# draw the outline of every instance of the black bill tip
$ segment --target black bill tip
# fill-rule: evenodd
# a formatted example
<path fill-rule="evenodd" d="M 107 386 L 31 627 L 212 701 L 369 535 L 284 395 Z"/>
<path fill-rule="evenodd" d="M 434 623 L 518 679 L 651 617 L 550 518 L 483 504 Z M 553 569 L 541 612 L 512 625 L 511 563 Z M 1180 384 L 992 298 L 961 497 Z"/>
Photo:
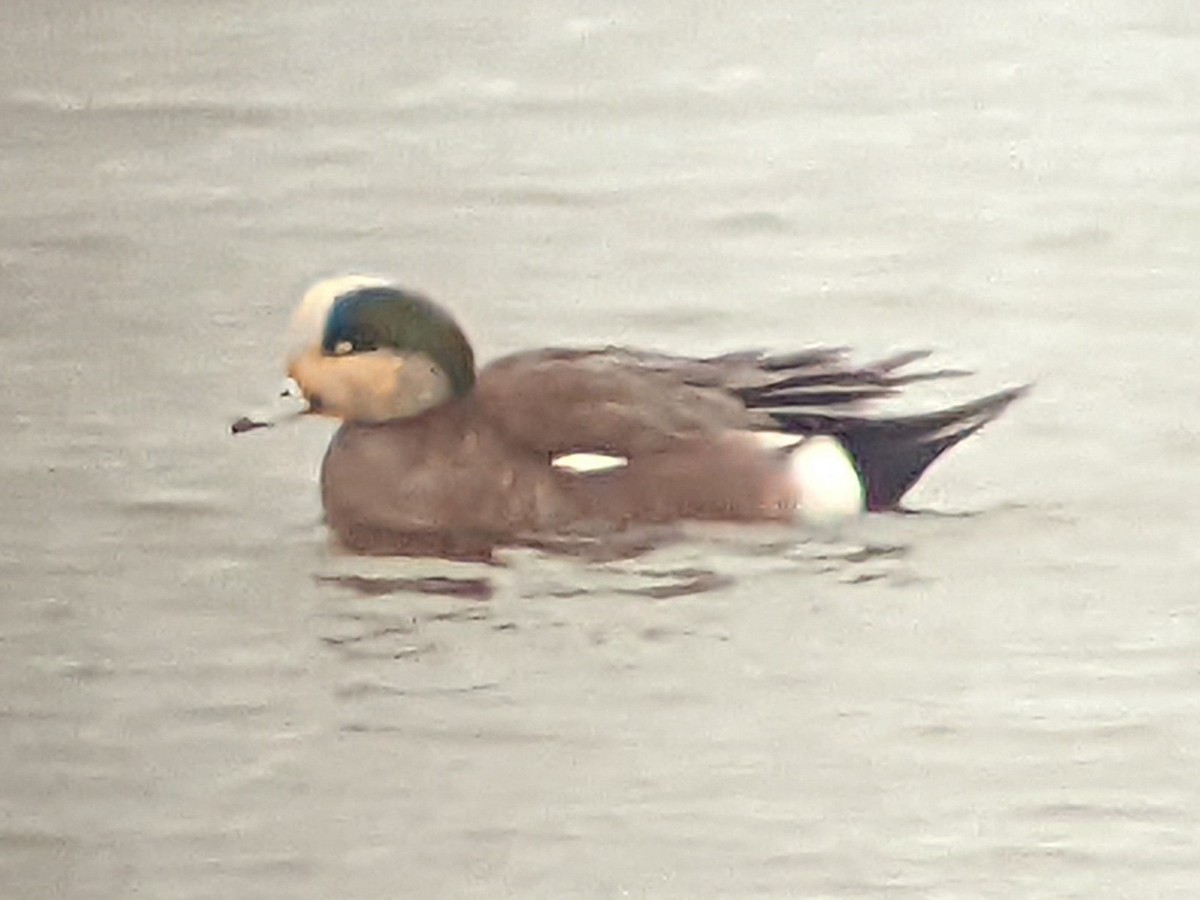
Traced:
<path fill-rule="evenodd" d="M 264 428 L 271 427 L 273 423 L 265 421 L 256 420 L 243 416 L 231 424 L 231 434 L 236 435 L 251 431 L 260 428 Z"/>

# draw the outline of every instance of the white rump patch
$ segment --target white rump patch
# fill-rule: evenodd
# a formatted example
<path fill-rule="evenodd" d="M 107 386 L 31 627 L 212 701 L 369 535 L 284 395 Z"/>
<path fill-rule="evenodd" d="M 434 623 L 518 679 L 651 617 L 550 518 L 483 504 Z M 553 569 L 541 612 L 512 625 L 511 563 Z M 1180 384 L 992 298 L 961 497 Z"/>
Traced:
<path fill-rule="evenodd" d="M 863 512 L 865 505 L 864 490 L 856 469 L 848 452 L 838 440 L 828 435 L 819 435 L 803 440 L 792 453 L 789 464 L 793 484 L 797 497 L 796 515 L 803 521 L 811 525 L 828 526 L 856 516 Z"/>
<path fill-rule="evenodd" d="M 552 466 L 579 474 L 597 474 L 612 471 L 628 465 L 627 457 L 597 453 L 577 452 L 554 457 L 551 462 Z"/>

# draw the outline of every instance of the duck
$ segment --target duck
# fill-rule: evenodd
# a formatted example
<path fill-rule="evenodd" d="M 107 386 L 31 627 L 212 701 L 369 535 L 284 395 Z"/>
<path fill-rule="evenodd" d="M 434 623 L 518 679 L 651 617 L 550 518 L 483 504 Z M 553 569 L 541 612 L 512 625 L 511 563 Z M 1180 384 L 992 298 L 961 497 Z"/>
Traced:
<path fill-rule="evenodd" d="M 453 315 L 427 296 L 379 277 L 349 275 L 317 281 L 304 295 L 288 327 L 285 399 L 296 404 L 290 415 L 239 419 L 231 428 L 237 435 L 302 414 L 340 419 L 322 462 L 319 485 L 326 524 L 339 544 L 355 554 L 485 556 L 497 547 L 547 535 L 612 531 L 689 521 L 840 523 L 868 512 L 893 511 L 935 459 L 1000 416 L 1029 386 L 1009 387 L 963 404 L 913 414 L 885 415 L 875 402 L 917 382 L 967 374 L 957 369 L 912 370 L 930 351 L 908 351 L 856 365 L 846 348 L 816 347 L 781 353 L 754 350 L 695 357 L 621 347 L 553 347 L 515 352 L 478 368 L 471 343 Z"/>

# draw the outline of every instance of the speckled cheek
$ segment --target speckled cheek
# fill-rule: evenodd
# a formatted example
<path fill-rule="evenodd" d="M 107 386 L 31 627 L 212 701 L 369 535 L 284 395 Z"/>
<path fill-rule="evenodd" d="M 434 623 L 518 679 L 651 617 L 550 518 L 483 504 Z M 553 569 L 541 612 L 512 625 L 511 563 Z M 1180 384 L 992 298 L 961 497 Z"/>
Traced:
<path fill-rule="evenodd" d="M 425 353 L 407 353 L 394 358 L 395 364 L 391 389 L 394 415 L 415 415 L 448 400 L 454 392 L 450 380 L 443 369 Z"/>

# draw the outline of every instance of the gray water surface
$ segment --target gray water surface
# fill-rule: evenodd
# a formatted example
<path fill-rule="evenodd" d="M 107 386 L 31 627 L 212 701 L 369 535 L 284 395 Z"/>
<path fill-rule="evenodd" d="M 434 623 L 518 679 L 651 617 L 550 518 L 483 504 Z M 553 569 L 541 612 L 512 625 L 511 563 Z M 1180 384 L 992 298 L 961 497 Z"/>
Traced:
<path fill-rule="evenodd" d="M 887 5 L 618 3 L 114 2 L 7 3 L 0 12 L 0 306 L 5 452 L 0 462 L 0 895 L 17 898 L 774 897 L 1195 897 L 1200 873 L 1200 605 L 1195 498 L 1200 487 L 1196 340 L 1200 330 L 1200 7 L 1187 2 L 1013 3 L 991 8 L 934 0 Z M 834 540 L 783 528 L 693 529 L 638 556 L 509 552 L 497 566 L 345 558 L 326 544 L 314 478 L 331 427 L 317 422 L 231 440 L 228 423 L 272 394 L 289 309 L 310 280 L 347 270 L 386 272 L 445 301 L 465 323 L 483 357 L 546 343 L 627 343 L 682 352 L 850 343 L 868 353 L 921 345 L 981 375 L 925 393 L 930 404 L 1036 379 L 1035 394 L 936 466 L 909 499 L 917 515 L 871 517 Z"/>

